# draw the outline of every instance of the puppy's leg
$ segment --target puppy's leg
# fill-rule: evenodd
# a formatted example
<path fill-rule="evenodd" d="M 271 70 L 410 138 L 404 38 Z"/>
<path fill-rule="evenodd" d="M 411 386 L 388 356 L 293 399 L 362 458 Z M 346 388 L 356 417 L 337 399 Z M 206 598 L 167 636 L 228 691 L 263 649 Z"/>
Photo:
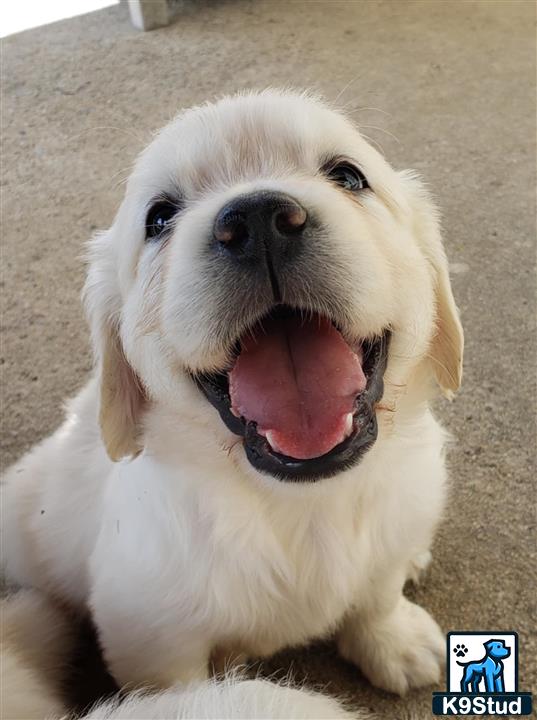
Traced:
<path fill-rule="evenodd" d="M 172 627 L 167 628 L 164 632 L 156 627 L 148 617 L 133 619 L 133 631 L 121 637 L 102 620 L 102 614 L 95 617 L 100 640 L 107 665 L 119 686 L 128 688 L 147 687 L 154 689 L 166 689 L 176 684 L 205 680 L 209 677 L 209 664 L 211 649 L 201 634 L 182 632 Z"/>
<path fill-rule="evenodd" d="M 212 644 L 199 626 L 189 625 L 186 610 L 181 617 L 181 611 L 166 605 L 167 598 L 160 595 L 150 587 L 144 591 L 141 587 L 128 588 L 126 583 L 116 586 L 112 580 L 108 584 L 95 586 L 91 600 L 92 616 L 98 631 L 99 639 L 107 665 L 119 686 L 131 689 L 138 687 L 150 687 L 154 689 L 167 689 L 178 682 L 185 683 L 207 679 L 209 675 L 209 661 L 212 649 Z"/>
<path fill-rule="evenodd" d="M 166 532 L 172 522 L 167 514 L 167 505 L 161 506 L 157 500 L 153 504 L 148 500 L 138 513 L 127 492 L 133 490 L 143 496 L 143 491 L 130 476 L 120 500 L 123 506 L 117 508 L 114 497 L 108 496 L 109 518 L 103 519 L 103 527 L 90 563 L 91 591 L 89 606 L 107 665 L 120 687 L 150 687 L 156 689 L 167 689 L 178 682 L 185 683 L 206 679 L 209 674 L 209 659 L 216 643 L 210 617 L 204 604 L 206 586 L 202 585 L 197 594 L 193 592 L 187 569 L 165 554 L 172 547 Z"/>
<path fill-rule="evenodd" d="M 356 664 L 375 686 L 403 695 L 409 688 L 425 686 L 438 681 L 445 653 L 445 642 L 439 626 L 424 609 L 406 599 L 401 593 L 406 574 L 406 570 L 385 577 L 383 581 L 378 580 L 366 605 L 357 608 L 347 615 L 338 637 L 338 648 L 344 658 Z"/>

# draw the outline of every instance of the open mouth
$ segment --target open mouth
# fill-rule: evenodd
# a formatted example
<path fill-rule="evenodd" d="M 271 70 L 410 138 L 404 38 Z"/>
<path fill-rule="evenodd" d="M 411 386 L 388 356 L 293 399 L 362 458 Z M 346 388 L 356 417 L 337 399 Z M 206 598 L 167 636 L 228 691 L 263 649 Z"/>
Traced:
<path fill-rule="evenodd" d="M 383 393 L 383 376 L 386 368 L 389 335 L 387 331 L 373 340 L 364 340 L 351 346 L 330 319 L 317 314 L 309 314 L 284 306 L 278 306 L 239 339 L 233 365 L 224 372 L 196 375 L 195 380 L 206 397 L 217 410 L 230 431 L 242 438 L 248 461 L 258 470 L 270 474 L 281 480 L 311 481 L 334 475 L 354 465 L 375 442 L 377 435 L 375 407 Z"/>

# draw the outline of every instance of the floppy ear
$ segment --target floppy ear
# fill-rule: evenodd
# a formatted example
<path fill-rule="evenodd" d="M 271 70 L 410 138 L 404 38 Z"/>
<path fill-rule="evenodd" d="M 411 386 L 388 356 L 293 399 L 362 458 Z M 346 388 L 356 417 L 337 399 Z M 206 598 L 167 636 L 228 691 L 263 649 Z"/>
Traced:
<path fill-rule="evenodd" d="M 400 174 L 409 192 L 415 226 L 415 234 L 425 255 L 433 269 L 435 291 L 436 323 L 429 350 L 429 356 L 434 374 L 439 385 L 445 395 L 449 396 L 460 387 L 462 379 L 462 367 L 464 344 L 464 337 L 457 307 L 453 295 L 449 276 L 448 265 L 440 234 L 438 213 L 421 181 L 412 172 L 405 172 Z"/>
<path fill-rule="evenodd" d="M 121 301 L 118 285 L 114 246 L 112 242 L 112 231 L 94 237 L 90 245 L 88 273 L 84 290 L 84 303 L 91 327 L 93 346 L 100 386 L 100 401 L 99 420 L 103 442 L 110 458 L 115 462 L 127 456 L 136 456 L 142 450 L 140 426 L 141 418 L 147 399 L 141 382 L 125 356 L 119 333 L 119 321 Z"/>
<path fill-rule="evenodd" d="M 438 383 L 446 395 L 459 390 L 462 380 L 462 367 L 464 343 L 464 339 L 462 327 L 452 291 L 449 277 L 447 260 L 442 248 L 440 252 L 436 252 L 432 261 L 436 274 L 436 326 L 430 349 L 430 357 L 433 363 L 435 375 Z"/>
<path fill-rule="evenodd" d="M 146 397 L 139 379 L 125 357 L 117 329 L 109 328 L 105 331 L 100 372 L 100 404 L 99 419 L 102 437 L 108 454 L 113 461 L 117 461 L 126 456 L 136 456 L 143 449 L 140 440 L 140 424 L 142 412 L 146 403 Z"/>

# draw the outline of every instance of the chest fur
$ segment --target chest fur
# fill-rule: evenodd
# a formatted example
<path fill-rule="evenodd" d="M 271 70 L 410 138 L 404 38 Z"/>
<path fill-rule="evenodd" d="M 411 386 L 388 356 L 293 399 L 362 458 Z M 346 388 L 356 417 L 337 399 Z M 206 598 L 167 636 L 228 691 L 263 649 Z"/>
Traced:
<path fill-rule="evenodd" d="M 286 513 L 274 517 L 270 514 L 254 513 L 250 520 L 232 529 L 213 525 L 206 537 L 213 533 L 211 548 L 201 564 L 207 571 L 206 581 L 198 599 L 205 608 L 206 616 L 210 618 L 220 642 L 237 644 L 251 653 L 261 655 L 271 653 L 286 645 L 299 644 L 328 633 L 334 628 L 356 596 L 358 588 L 364 585 L 367 571 L 364 533 L 350 507 L 332 513 L 325 511 L 296 513 L 287 523 Z"/>

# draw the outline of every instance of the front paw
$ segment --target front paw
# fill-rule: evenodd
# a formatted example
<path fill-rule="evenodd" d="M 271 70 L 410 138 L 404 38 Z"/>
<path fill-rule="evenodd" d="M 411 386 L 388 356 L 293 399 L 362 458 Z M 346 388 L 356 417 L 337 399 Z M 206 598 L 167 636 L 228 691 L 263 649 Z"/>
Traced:
<path fill-rule="evenodd" d="M 436 683 L 439 679 L 445 656 L 445 639 L 438 625 L 426 611 L 402 597 L 395 609 L 390 615 L 381 619 L 368 617 L 352 618 L 345 625 L 339 638 L 339 651 L 344 658 L 356 664 L 374 685 L 386 690 L 402 695 L 410 688 L 424 686 Z"/>

